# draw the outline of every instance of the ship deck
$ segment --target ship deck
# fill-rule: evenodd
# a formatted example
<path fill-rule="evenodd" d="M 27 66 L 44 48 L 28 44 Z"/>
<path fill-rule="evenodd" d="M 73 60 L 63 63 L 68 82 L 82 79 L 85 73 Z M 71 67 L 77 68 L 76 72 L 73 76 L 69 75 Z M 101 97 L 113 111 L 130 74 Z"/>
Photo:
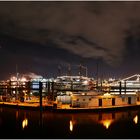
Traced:
<path fill-rule="evenodd" d="M 47 110 L 55 112 L 62 112 L 71 113 L 86 112 L 93 112 L 108 111 L 122 110 L 127 109 L 133 109 L 137 108 L 137 109 L 139 108 L 140 110 L 140 102 L 137 102 L 137 104 L 131 105 L 115 106 L 99 107 L 94 107 L 82 108 L 74 107 L 76 108 L 71 107 L 68 105 L 62 105 L 61 108 L 54 108 L 52 104 L 42 104 L 42 108 L 44 111 Z M 24 103 L 18 102 L 20 103 L 16 102 L 0 102 L 0 107 L 6 107 L 20 109 L 27 109 L 36 110 L 40 110 L 40 104 L 38 103 Z"/>

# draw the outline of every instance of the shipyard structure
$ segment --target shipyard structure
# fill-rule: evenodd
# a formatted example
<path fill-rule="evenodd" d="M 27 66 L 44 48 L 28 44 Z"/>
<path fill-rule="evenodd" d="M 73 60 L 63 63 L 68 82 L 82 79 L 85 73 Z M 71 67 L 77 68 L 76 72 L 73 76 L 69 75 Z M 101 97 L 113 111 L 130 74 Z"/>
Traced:
<path fill-rule="evenodd" d="M 131 107 L 140 105 L 140 74 L 136 74 L 129 77 L 123 79 L 115 80 L 117 79 L 101 80 L 92 78 L 85 76 L 80 75 L 76 76 L 59 76 L 55 78 L 46 79 L 41 76 L 31 76 L 23 75 L 13 76 L 9 79 L 5 81 L 0 81 L 0 104 L 8 104 L 12 105 L 17 104 L 25 106 L 47 107 L 46 106 L 52 107 L 52 109 L 62 110 L 89 109 L 100 109 L 124 107 Z"/>

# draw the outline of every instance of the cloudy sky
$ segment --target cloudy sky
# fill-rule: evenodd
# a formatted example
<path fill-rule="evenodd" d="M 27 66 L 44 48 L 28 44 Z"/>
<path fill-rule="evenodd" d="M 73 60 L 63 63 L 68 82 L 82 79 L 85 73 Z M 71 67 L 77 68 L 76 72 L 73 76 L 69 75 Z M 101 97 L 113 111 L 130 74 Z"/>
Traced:
<path fill-rule="evenodd" d="M 88 67 L 88 72 L 89 76 L 96 77 L 97 65 L 97 61 L 99 66 L 99 75 L 103 77 L 123 77 L 138 73 L 140 74 L 140 2 L 132 2 L 128 1 L 120 2 L 99 2 L 95 1 L 85 2 L 87 1 L 55 2 L 48 1 L 36 2 L 21 2 L 15 1 L 17 2 L 0 2 L 0 79 L 7 79 L 10 74 L 14 74 L 16 71 L 16 65 L 17 63 L 19 73 L 26 73 L 31 72 L 48 77 L 57 76 L 58 72 L 58 65 L 61 65 L 63 74 L 66 74 L 68 65 L 71 64 L 72 68 L 74 74 L 78 73 L 77 65 L 81 64 Z"/>

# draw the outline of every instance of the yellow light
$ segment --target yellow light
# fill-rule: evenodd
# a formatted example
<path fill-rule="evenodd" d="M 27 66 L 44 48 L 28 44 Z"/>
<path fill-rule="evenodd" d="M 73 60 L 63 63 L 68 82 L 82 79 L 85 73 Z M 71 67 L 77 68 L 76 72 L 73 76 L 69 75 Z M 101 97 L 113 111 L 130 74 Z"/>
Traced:
<path fill-rule="evenodd" d="M 70 119 L 70 131 L 73 131 L 73 123 Z"/>
<path fill-rule="evenodd" d="M 15 85 L 18 83 L 14 82 L 11 84 Z"/>
<path fill-rule="evenodd" d="M 138 115 L 136 115 L 133 120 L 136 125 L 138 122 Z"/>
<path fill-rule="evenodd" d="M 112 122 L 112 120 L 104 120 L 100 123 L 104 124 L 102 125 L 105 126 L 106 129 L 108 129 Z"/>
<path fill-rule="evenodd" d="M 22 128 L 24 129 L 28 124 L 28 119 L 26 117 L 22 122 Z"/>
<path fill-rule="evenodd" d="M 109 93 L 105 93 L 104 96 L 110 96 L 110 94 Z"/>

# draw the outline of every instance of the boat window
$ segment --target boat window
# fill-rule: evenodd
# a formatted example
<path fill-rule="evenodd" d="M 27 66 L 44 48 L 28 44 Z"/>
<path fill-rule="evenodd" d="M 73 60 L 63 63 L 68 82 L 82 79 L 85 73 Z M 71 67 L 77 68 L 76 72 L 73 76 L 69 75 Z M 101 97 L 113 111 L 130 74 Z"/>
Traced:
<path fill-rule="evenodd" d="M 79 99 L 76 100 L 79 101 Z"/>
<path fill-rule="evenodd" d="M 82 100 L 85 101 L 85 99 Z"/>
<path fill-rule="evenodd" d="M 112 98 L 112 106 L 115 106 L 115 98 Z"/>
<path fill-rule="evenodd" d="M 131 104 L 131 97 L 128 97 L 128 104 Z"/>
<path fill-rule="evenodd" d="M 91 98 L 89 98 L 89 101 L 91 101 Z"/>
<path fill-rule="evenodd" d="M 139 101 L 139 97 L 137 97 L 137 101 Z"/>

